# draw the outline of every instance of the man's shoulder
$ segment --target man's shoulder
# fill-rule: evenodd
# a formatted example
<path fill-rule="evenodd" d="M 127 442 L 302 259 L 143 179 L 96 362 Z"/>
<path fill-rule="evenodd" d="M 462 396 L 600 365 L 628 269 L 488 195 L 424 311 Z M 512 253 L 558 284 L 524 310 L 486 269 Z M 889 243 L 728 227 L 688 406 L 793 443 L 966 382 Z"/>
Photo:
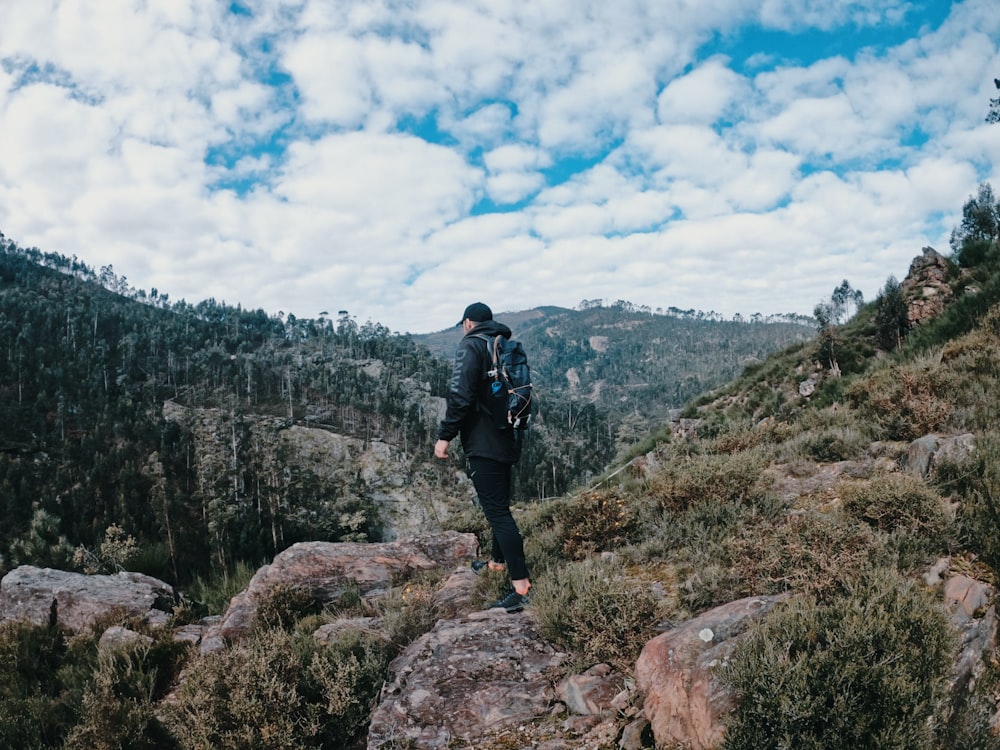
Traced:
<path fill-rule="evenodd" d="M 512 332 L 509 327 L 496 321 L 487 321 L 472 329 L 466 336 L 466 338 L 477 338 L 480 340 L 493 338 L 497 336 L 501 336 L 508 339 L 512 337 Z"/>

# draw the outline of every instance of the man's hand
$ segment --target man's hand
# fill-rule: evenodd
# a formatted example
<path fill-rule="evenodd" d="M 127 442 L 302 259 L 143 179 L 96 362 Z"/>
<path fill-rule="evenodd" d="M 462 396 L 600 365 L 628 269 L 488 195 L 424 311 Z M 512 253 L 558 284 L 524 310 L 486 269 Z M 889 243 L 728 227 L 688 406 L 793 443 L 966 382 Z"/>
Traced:
<path fill-rule="evenodd" d="M 434 454 L 437 459 L 447 459 L 450 441 L 440 439 L 435 443 Z"/>

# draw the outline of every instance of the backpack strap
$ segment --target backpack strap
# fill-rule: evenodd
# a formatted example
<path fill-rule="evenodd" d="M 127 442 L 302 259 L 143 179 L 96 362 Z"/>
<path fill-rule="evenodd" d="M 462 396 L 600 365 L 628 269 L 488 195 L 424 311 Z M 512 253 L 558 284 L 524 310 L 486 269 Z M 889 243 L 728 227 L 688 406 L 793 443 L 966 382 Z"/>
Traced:
<path fill-rule="evenodd" d="M 500 377 L 499 348 L 499 336 L 495 336 L 491 337 L 485 334 L 480 333 L 474 335 L 487 343 L 487 351 L 491 356 L 492 367 L 487 374 L 494 379 L 495 383 L 499 381 Z"/>

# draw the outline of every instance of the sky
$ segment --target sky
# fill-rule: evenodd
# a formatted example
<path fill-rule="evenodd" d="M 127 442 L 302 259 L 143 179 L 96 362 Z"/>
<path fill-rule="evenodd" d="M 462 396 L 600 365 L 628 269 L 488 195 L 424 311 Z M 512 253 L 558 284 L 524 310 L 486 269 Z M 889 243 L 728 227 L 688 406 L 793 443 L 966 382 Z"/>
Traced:
<path fill-rule="evenodd" d="M 109 266 L 132 287 L 196 304 L 205 299 L 302 318 L 349 316 L 400 332 L 425 333 L 453 326 L 467 303 L 484 300 L 496 313 L 592 300 L 733 315 L 809 314 L 845 279 L 869 301 L 928 245 L 945 254 L 964 203 L 983 181 L 1000 188 L 1000 126 L 984 122 L 1000 71 L 1000 15 L 991 0 L 233 0 L 0 0 L 0 232 L 19 245 L 79 259 L 96 271 Z"/>

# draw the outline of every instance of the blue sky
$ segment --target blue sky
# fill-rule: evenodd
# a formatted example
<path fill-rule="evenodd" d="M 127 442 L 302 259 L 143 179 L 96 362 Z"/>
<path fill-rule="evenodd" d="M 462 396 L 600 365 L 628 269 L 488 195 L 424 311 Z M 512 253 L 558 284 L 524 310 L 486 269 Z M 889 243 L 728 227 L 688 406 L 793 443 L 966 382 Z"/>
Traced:
<path fill-rule="evenodd" d="M 984 121 L 1000 73 L 1000 14 L 985 0 L 950 3 L 895 0 L 539 0 L 239 0 L 4 0 L 0 10 L 0 231 L 20 244 L 79 258 L 96 269 L 109 264 L 133 286 L 195 303 L 206 298 L 305 317 L 342 310 L 400 331 L 425 332 L 450 326 L 467 302 L 482 299 L 499 311 L 596 299 L 733 314 L 810 313 L 845 277 L 871 300 L 891 273 L 900 279 L 927 244 L 944 252 L 964 202 L 984 180 L 999 186 L 1000 128 Z"/>

